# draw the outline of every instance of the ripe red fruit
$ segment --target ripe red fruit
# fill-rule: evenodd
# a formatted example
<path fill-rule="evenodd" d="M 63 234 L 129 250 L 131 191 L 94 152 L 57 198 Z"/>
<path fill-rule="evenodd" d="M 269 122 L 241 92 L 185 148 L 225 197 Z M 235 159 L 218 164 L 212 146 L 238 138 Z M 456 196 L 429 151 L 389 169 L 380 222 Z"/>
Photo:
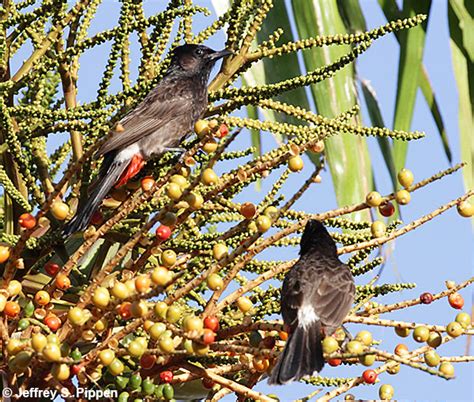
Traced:
<path fill-rule="evenodd" d="M 452 307 L 456 309 L 462 309 L 462 308 L 464 305 L 464 300 L 462 296 L 458 293 L 456 292 L 451 294 L 450 294 L 448 298 L 449 303 L 451 306 Z"/>
<path fill-rule="evenodd" d="M 91 224 L 96 225 L 101 225 L 103 222 L 103 216 L 101 212 L 99 211 L 95 211 L 92 216 L 90 222 Z"/>
<path fill-rule="evenodd" d="M 173 379 L 173 374 L 172 372 L 168 370 L 169 371 L 164 371 L 160 373 L 159 377 L 160 377 L 161 382 L 166 383 L 170 383 Z"/>
<path fill-rule="evenodd" d="M 160 240 L 164 241 L 168 239 L 171 235 L 171 230 L 168 226 L 164 225 L 160 225 L 157 229 L 156 231 L 156 235 Z"/>
<path fill-rule="evenodd" d="M 275 338 L 272 336 L 266 336 L 262 341 L 263 346 L 268 349 L 273 349 L 274 345 L 275 347 L 276 342 Z"/>
<path fill-rule="evenodd" d="M 395 211 L 395 208 L 391 202 L 387 202 L 382 204 L 379 206 L 379 211 L 383 217 L 389 217 L 393 215 Z"/>
<path fill-rule="evenodd" d="M 220 138 L 224 138 L 227 134 L 228 136 L 229 130 L 226 124 L 224 123 L 222 124 L 221 124 L 217 133 L 216 134 L 217 137 Z"/>
<path fill-rule="evenodd" d="M 202 381 L 202 385 L 207 389 L 212 389 L 215 384 L 214 381 L 209 378 L 203 378 Z"/>
<path fill-rule="evenodd" d="M 368 384 L 374 384 L 377 378 L 377 374 L 374 370 L 370 369 L 364 371 L 362 376 L 363 376 L 364 381 Z"/>
<path fill-rule="evenodd" d="M 205 328 L 204 331 L 202 338 L 204 344 L 207 345 L 212 344 L 215 340 L 215 333 L 211 330 L 207 328 Z"/>
<path fill-rule="evenodd" d="M 156 361 L 156 356 L 155 356 L 151 354 L 145 354 L 141 356 L 140 361 L 140 366 L 144 369 L 149 369 L 153 367 Z"/>
<path fill-rule="evenodd" d="M 20 215 L 18 222 L 19 222 L 20 226 L 27 229 L 31 229 L 35 227 L 36 225 L 36 220 L 34 216 L 32 214 L 28 213 L 23 213 L 25 214 Z"/>
<path fill-rule="evenodd" d="M 121 318 L 126 320 L 127 319 L 131 318 L 132 314 L 131 309 L 131 303 L 129 302 L 122 302 L 118 307 L 118 313 L 121 317 Z"/>
<path fill-rule="evenodd" d="M 433 300 L 433 295 L 431 293 L 427 292 L 424 293 L 420 295 L 420 300 L 422 304 L 430 304 Z"/>
<path fill-rule="evenodd" d="M 60 266 L 57 264 L 49 262 L 45 266 L 45 270 L 47 274 L 51 276 L 55 276 L 59 271 L 60 270 Z"/>
<path fill-rule="evenodd" d="M 82 366 L 79 364 L 74 364 L 76 365 L 72 365 L 71 370 L 74 375 L 76 375 L 82 370 Z"/>
<path fill-rule="evenodd" d="M 55 332 L 60 328 L 61 324 L 61 320 L 55 315 L 51 314 L 44 319 L 44 323 L 54 332 Z"/>
<path fill-rule="evenodd" d="M 334 367 L 339 366 L 342 362 L 342 360 L 338 358 L 332 358 L 327 361 L 329 365 Z"/>
<path fill-rule="evenodd" d="M 204 328 L 207 328 L 215 332 L 219 329 L 219 320 L 214 316 L 207 316 L 204 320 Z"/>

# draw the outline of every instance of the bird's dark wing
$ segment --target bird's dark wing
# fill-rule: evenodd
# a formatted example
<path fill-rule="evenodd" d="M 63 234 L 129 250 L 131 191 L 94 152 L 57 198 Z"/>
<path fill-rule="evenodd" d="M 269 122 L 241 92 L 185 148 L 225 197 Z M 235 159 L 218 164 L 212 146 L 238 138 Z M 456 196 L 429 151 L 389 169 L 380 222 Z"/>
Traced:
<path fill-rule="evenodd" d="M 299 261 L 295 264 L 287 275 L 283 284 L 282 293 L 282 313 L 285 323 L 292 325 L 297 317 L 298 309 L 304 304 L 311 305 L 328 333 L 332 333 L 336 328 L 340 326 L 350 309 L 354 298 L 355 287 L 352 275 L 348 267 L 333 256 L 326 256 L 320 253 L 310 253 L 301 257 Z"/>
<path fill-rule="evenodd" d="M 140 104 L 120 121 L 124 129 L 124 132 L 115 132 L 102 146 L 97 152 L 97 156 L 103 155 L 111 151 L 123 148 L 157 131 L 171 121 L 183 116 L 192 115 L 194 111 L 189 106 L 193 104 L 190 91 L 172 91 L 169 85 L 159 84 L 156 88 L 149 93 Z M 184 135 L 188 134 L 186 131 L 181 134 Z M 192 118 L 186 120 L 191 121 Z"/>

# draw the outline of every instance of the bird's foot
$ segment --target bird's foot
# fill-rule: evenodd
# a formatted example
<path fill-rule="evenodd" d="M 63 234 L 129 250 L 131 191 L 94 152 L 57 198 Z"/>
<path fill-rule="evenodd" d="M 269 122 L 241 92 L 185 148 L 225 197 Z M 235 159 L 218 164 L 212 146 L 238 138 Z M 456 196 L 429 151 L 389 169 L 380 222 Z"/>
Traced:
<path fill-rule="evenodd" d="M 163 148 L 164 152 L 172 152 L 179 153 L 183 153 L 187 150 L 185 148 L 177 147 L 172 147 L 170 148 Z"/>

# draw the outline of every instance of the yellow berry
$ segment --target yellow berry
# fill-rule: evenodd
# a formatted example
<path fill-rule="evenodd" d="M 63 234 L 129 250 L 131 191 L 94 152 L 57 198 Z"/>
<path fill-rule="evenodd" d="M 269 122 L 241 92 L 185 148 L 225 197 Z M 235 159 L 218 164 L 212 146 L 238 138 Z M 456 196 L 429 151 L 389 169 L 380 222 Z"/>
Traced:
<path fill-rule="evenodd" d="M 207 168 L 202 172 L 201 177 L 201 182 L 206 185 L 215 185 L 217 184 L 219 179 L 216 173 L 211 168 Z"/>
<path fill-rule="evenodd" d="M 214 273 L 214 274 L 209 275 L 208 279 L 207 277 L 207 281 L 208 287 L 212 290 L 221 290 L 224 285 L 223 279 L 217 274 Z"/>
<path fill-rule="evenodd" d="M 194 130 L 199 137 L 202 137 L 210 133 L 209 122 L 206 120 L 201 119 L 197 121 L 194 126 Z"/>
<path fill-rule="evenodd" d="M 377 191 L 373 191 L 369 193 L 368 193 L 366 197 L 366 203 L 371 207 L 377 207 L 380 205 L 381 205 L 383 199 L 381 195 Z"/>
<path fill-rule="evenodd" d="M 269 217 L 265 215 L 261 215 L 257 217 L 256 222 L 257 230 L 262 233 L 267 231 L 271 226 L 271 221 Z"/>
<path fill-rule="evenodd" d="M 54 217 L 59 220 L 65 220 L 69 213 L 69 209 L 68 205 L 61 201 L 55 201 L 51 206 L 51 212 Z"/>
<path fill-rule="evenodd" d="M 302 159 L 299 155 L 298 155 L 291 157 L 288 161 L 288 165 L 289 169 L 293 172 L 298 172 L 302 170 L 304 166 L 304 163 Z"/>
<path fill-rule="evenodd" d="M 248 297 L 242 296 L 237 299 L 237 305 L 241 312 L 244 313 L 248 312 L 253 307 L 253 303 L 252 302 Z"/>
<path fill-rule="evenodd" d="M 172 279 L 172 275 L 170 271 L 167 268 L 163 267 L 156 267 L 152 272 L 151 277 L 152 281 L 157 285 L 163 287 L 167 286 L 171 281 Z"/>
<path fill-rule="evenodd" d="M 213 255 L 216 260 L 220 260 L 224 258 L 224 257 L 228 255 L 228 249 L 226 245 L 222 243 L 218 243 L 213 246 Z"/>
<path fill-rule="evenodd" d="M 109 366 L 115 358 L 115 352 L 110 349 L 103 349 L 99 354 L 99 359 L 101 363 L 105 366 Z"/>
<path fill-rule="evenodd" d="M 373 237 L 377 238 L 382 237 L 385 235 L 386 227 L 384 223 L 380 221 L 374 221 L 371 226 L 371 232 L 373 236 Z"/>
<path fill-rule="evenodd" d="M 110 300 L 110 295 L 108 289 L 104 287 L 97 287 L 94 292 L 92 297 L 92 301 L 95 306 L 103 308 L 107 306 L 109 304 Z"/>
<path fill-rule="evenodd" d="M 468 218 L 474 216 L 474 206 L 472 205 L 467 201 L 461 201 L 457 206 L 457 210 L 460 216 L 461 215 L 462 217 L 466 217 Z"/>
<path fill-rule="evenodd" d="M 411 199 L 411 195 L 410 194 L 407 190 L 400 190 L 396 192 L 395 197 L 396 200 L 399 205 L 405 205 L 409 203 Z"/>
<path fill-rule="evenodd" d="M 180 199 L 182 195 L 182 191 L 180 186 L 176 183 L 169 183 L 166 188 L 166 193 L 170 199 L 176 201 Z"/>
<path fill-rule="evenodd" d="M 397 175 L 399 183 L 405 188 L 409 187 L 413 184 L 414 178 L 413 174 L 410 170 L 403 168 Z"/>

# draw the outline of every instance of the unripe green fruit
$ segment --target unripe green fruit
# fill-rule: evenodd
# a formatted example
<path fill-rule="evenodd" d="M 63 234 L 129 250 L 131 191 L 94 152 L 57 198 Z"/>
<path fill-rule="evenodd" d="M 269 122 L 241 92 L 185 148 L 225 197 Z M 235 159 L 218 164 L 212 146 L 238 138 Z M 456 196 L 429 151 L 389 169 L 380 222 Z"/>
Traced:
<path fill-rule="evenodd" d="M 130 355 L 134 357 L 139 357 L 143 355 L 145 351 L 145 349 L 141 343 L 136 340 L 134 340 L 128 345 L 127 349 Z"/>
<path fill-rule="evenodd" d="M 363 344 L 359 341 L 354 340 L 347 343 L 347 352 L 353 354 L 358 354 L 362 352 L 363 350 Z"/>
<path fill-rule="evenodd" d="M 374 221 L 371 226 L 371 232 L 374 238 L 384 237 L 386 229 L 386 225 L 383 222 L 379 221 Z"/>
<path fill-rule="evenodd" d="M 178 322 L 182 315 L 181 308 L 175 305 L 172 305 L 168 307 L 166 314 L 166 320 L 170 323 L 174 323 Z"/>
<path fill-rule="evenodd" d="M 399 182 L 404 188 L 408 188 L 409 187 L 413 184 L 414 180 L 414 178 L 413 173 L 409 170 L 405 168 L 403 168 L 403 169 L 399 171 L 397 177 Z"/>
<path fill-rule="evenodd" d="M 376 357 L 376 355 L 372 354 L 366 354 L 368 355 L 361 356 L 359 359 L 360 363 L 364 365 L 365 366 L 370 366 L 374 364 Z"/>
<path fill-rule="evenodd" d="M 261 215 L 257 217 L 256 222 L 257 230 L 262 233 L 266 232 L 271 226 L 271 221 L 269 217 L 265 215 Z"/>
<path fill-rule="evenodd" d="M 149 330 L 149 333 L 152 339 L 154 340 L 158 340 L 162 334 L 166 331 L 166 326 L 165 324 L 160 322 L 161 323 L 156 323 L 151 326 Z"/>
<path fill-rule="evenodd" d="M 395 327 L 395 331 L 397 335 L 404 338 L 409 336 L 410 332 L 410 329 L 408 328 L 403 328 Z"/>
<path fill-rule="evenodd" d="M 42 349 L 42 354 L 46 361 L 51 362 L 53 362 L 58 361 L 61 357 L 61 353 L 59 345 L 54 343 L 49 343 Z"/>
<path fill-rule="evenodd" d="M 391 375 L 393 375 L 398 374 L 398 373 L 400 370 L 400 363 L 398 363 L 391 367 L 387 368 L 387 373 Z"/>
<path fill-rule="evenodd" d="M 278 216 L 279 211 L 278 210 L 275 206 L 269 206 L 264 210 L 264 214 L 272 220 L 276 219 Z"/>
<path fill-rule="evenodd" d="M 339 348 L 339 344 L 335 338 L 331 336 L 328 336 L 323 339 L 322 344 L 323 352 L 329 354 L 334 352 L 338 350 Z"/>
<path fill-rule="evenodd" d="M 372 344 L 373 340 L 372 334 L 368 331 L 366 330 L 362 330 L 364 331 L 361 331 L 357 334 L 355 339 L 361 342 L 366 346 L 370 346 Z"/>
<path fill-rule="evenodd" d="M 103 349 L 99 354 L 99 359 L 101 363 L 105 366 L 109 366 L 115 358 L 115 352 L 110 349 Z"/>
<path fill-rule="evenodd" d="M 453 322 L 449 323 L 446 329 L 447 334 L 452 337 L 457 337 L 461 335 L 464 331 L 460 323 L 458 322 Z"/>
<path fill-rule="evenodd" d="M 157 315 L 158 316 L 162 318 L 166 318 L 167 310 L 168 310 L 168 306 L 165 302 L 161 301 L 160 301 L 155 304 L 154 310 Z"/>
<path fill-rule="evenodd" d="M 432 331 L 431 331 L 428 339 L 427 342 L 428 345 L 434 348 L 436 348 L 441 345 L 442 341 L 442 337 L 441 336 L 438 332 Z"/>
<path fill-rule="evenodd" d="M 442 362 L 440 366 L 439 367 L 439 371 L 443 374 L 449 377 L 453 377 L 454 375 L 454 369 L 453 365 L 449 362 Z"/>
<path fill-rule="evenodd" d="M 465 329 L 469 328 L 471 324 L 471 318 L 469 314 L 465 312 L 461 312 L 456 315 L 455 321 L 459 323 Z"/>
<path fill-rule="evenodd" d="M 177 260 L 177 256 L 174 250 L 168 249 L 163 252 L 161 256 L 161 260 L 163 264 L 165 267 L 169 267 L 173 266 L 176 262 Z"/>
<path fill-rule="evenodd" d="M 427 351 L 424 355 L 424 359 L 425 361 L 428 366 L 433 367 L 437 366 L 440 362 L 440 356 L 433 350 L 429 350 L 431 351 Z"/>
<path fill-rule="evenodd" d="M 195 331 L 202 331 L 204 326 L 203 325 L 203 320 L 198 317 L 191 315 L 192 316 L 187 316 L 183 321 L 183 325 L 184 329 L 186 332 Z"/>
<path fill-rule="evenodd" d="M 47 345 L 48 341 L 45 335 L 41 334 L 42 333 L 37 333 L 32 336 L 31 343 L 33 348 L 37 353 L 41 353 L 44 347 Z"/>
<path fill-rule="evenodd" d="M 428 340 L 430 332 L 428 328 L 424 326 L 419 326 L 415 328 L 413 332 L 413 339 L 417 342 L 421 342 L 419 343 L 425 342 Z"/>
<path fill-rule="evenodd" d="M 174 344 L 172 339 L 168 336 L 161 336 L 159 342 L 159 348 L 165 353 L 170 353 L 174 351 Z"/>
<path fill-rule="evenodd" d="M 411 195 L 410 194 L 407 190 L 400 190 L 396 192 L 395 197 L 396 200 L 399 205 L 405 205 L 409 203 L 411 199 Z"/>
<path fill-rule="evenodd" d="M 135 390 L 135 389 L 139 388 L 142 383 L 142 378 L 139 373 L 135 373 L 137 374 L 133 374 L 130 378 L 129 384 L 130 384 L 131 389 Z"/>
<path fill-rule="evenodd" d="M 215 273 L 208 276 L 207 281 L 208 287 L 212 290 L 221 290 L 224 285 L 224 283 L 222 279 L 218 274 Z"/>
<path fill-rule="evenodd" d="M 176 201 L 180 199 L 182 195 L 182 190 L 180 186 L 178 184 L 174 183 L 169 183 L 166 188 L 166 193 L 169 198 L 174 201 Z"/>

